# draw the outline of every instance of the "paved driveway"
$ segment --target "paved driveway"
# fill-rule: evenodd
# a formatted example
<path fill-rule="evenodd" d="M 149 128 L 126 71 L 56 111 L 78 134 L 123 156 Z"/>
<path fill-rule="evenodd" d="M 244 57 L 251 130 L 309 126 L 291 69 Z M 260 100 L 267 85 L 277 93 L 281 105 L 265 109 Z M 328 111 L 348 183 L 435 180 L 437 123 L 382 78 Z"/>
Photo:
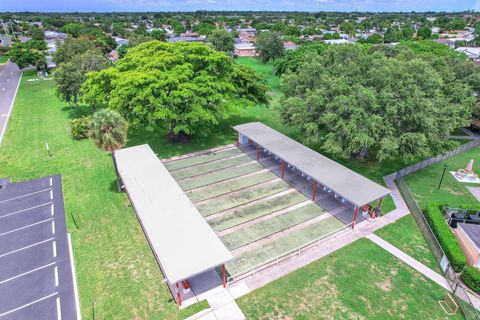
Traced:
<path fill-rule="evenodd" d="M 21 75 L 21 72 L 15 63 L 7 62 L 9 63 L 0 66 L 0 143 L 1 143 L 6 130 L 7 123 L 13 106 L 13 102 L 15 98 L 16 92 Z"/>

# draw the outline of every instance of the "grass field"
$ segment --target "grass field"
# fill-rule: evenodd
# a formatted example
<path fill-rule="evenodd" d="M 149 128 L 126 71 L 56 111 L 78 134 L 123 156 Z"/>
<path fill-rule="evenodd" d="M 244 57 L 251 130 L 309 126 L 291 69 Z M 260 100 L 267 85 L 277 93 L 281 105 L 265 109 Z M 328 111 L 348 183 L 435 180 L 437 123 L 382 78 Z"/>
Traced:
<path fill-rule="evenodd" d="M 413 216 L 410 214 L 393 223 L 380 229 L 375 232 L 377 235 L 406 253 L 435 271 L 442 273 L 426 241 L 417 225 Z"/>
<path fill-rule="evenodd" d="M 0 64 L 6 63 L 9 59 L 9 57 L 4 55 L 2 56 L 0 56 Z"/>
<path fill-rule="evenodd" d="M 480 146 L 464 153 L 421 170 L 405 177 L 405 181 L 418 203 L 423 209 L 428 203 L 433 202 L 441 204 L 446 204 L 452 207 L 467 207 L 470 205 L 478 206 L 480 204 L 464 186 L 476 186 L 473 184 L 467 184 L 456 181 L 448 171 L 455 171 L 461 168 L 465 168 L 470 159 L 474 159 L 474 170 L 480 174 Z M 437 190 L 441 177 L 443 171 L 444 165 L 448 166 L 441 188 Z"/>
<path fill-rule="evenodd" d="M 0 148 L 0 177 L 9 176 L 15 181 L 30 179 L 58 173 L 62 174 L 67 216 L 68 228 L 72 235 L 82 313 L 84 319 L 91 319 L 91 304 L 95 302 L 95 316 L 99 319 L 181 319 L 208 306 L 206 302 L 180 312 L 177 307 L 171 300 L 171 295 L 166 285 L 162 283 L 162 276 L 127 198 L 125 194 L 116 192 L 116 179 L 110 154 L 98 151 L 91 141 L 73 141 L 69 134 L 69 120 L 88 110 L 68 107 L 57 99 L 53 81 L 27 82 L 35 73 L 27 73 L 23 77 L 7 132 Z M 45 143 L 49 144 L 54 156 L 49 157 L 44 147 Z M 74 215 L 79 227 L 78 231 L 72 222 L 71 215 Z"/>
<path fill-rule="evenodd" d="M 462 315 L 447 316 L 438 303 L 445 296 L 445 290 L 370 241 L 364 238 L 324 258 L 285 276 L 237 300 L 238 304 L 248 319 L 383 319 L 463 319 Z"/>

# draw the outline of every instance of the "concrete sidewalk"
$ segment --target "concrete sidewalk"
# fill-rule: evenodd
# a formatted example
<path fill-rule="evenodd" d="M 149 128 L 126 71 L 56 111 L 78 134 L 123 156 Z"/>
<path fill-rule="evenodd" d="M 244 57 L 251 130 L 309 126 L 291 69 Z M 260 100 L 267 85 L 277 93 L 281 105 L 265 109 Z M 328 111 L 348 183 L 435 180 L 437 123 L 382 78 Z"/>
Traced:
<path fill-rule="evenodd" d="M 451 292 L 452 291 L 450 285 L 444 277 L 407 254 L 381 238 L 374 234 L 370 234 L 365 237 L 370 240 L 396 257 L 404 262 L 436 283 L 441 286 L 445 289 Z"/>

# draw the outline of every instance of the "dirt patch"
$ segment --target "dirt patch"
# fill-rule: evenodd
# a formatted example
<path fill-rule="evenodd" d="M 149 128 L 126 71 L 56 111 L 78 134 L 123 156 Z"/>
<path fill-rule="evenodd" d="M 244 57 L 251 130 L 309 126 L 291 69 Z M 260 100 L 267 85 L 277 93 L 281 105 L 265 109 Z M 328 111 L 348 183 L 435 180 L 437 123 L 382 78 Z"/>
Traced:
<path fill-rule="evenodd" d="M 386 279 L 384 280 L 376 283 L 377 287 L 386 292 L 390 292 L 392 289 L 392 283 L 390 279 Z"/>
<path fill-rule="evenodd" d="M 448 192 L 457 196 L 465 195 L 464 194 L 464 192 L 451 189 L 452 188 L 447 188 L 447 190 Z"/>

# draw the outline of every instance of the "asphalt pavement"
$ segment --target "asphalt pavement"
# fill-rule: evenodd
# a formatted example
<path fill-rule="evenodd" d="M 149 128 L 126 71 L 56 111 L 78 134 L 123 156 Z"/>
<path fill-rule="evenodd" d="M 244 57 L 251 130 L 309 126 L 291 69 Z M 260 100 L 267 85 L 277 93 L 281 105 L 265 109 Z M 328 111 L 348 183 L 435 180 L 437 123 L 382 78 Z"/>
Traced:
<path fill-rule="evenodd" d="M 55 176 L 22 182 L 9 183 L 7 179 L 1 179 L 0 200 L 0 320 L 34 320 L 38 319 L 53 320 L 77 320 L 79 315 L 72 258 L 67 232 L 60 174 Z"/>
<path fill-rule="evenodd" d="M 13 63 L 9 62 L 6 64 L 0 65 L 0 143 L 1 143 L 6 130 L 6 128 L 11 111 L 16 94 L 16 93 L 21 76 L 21 72 L 17 65 Z"/>

